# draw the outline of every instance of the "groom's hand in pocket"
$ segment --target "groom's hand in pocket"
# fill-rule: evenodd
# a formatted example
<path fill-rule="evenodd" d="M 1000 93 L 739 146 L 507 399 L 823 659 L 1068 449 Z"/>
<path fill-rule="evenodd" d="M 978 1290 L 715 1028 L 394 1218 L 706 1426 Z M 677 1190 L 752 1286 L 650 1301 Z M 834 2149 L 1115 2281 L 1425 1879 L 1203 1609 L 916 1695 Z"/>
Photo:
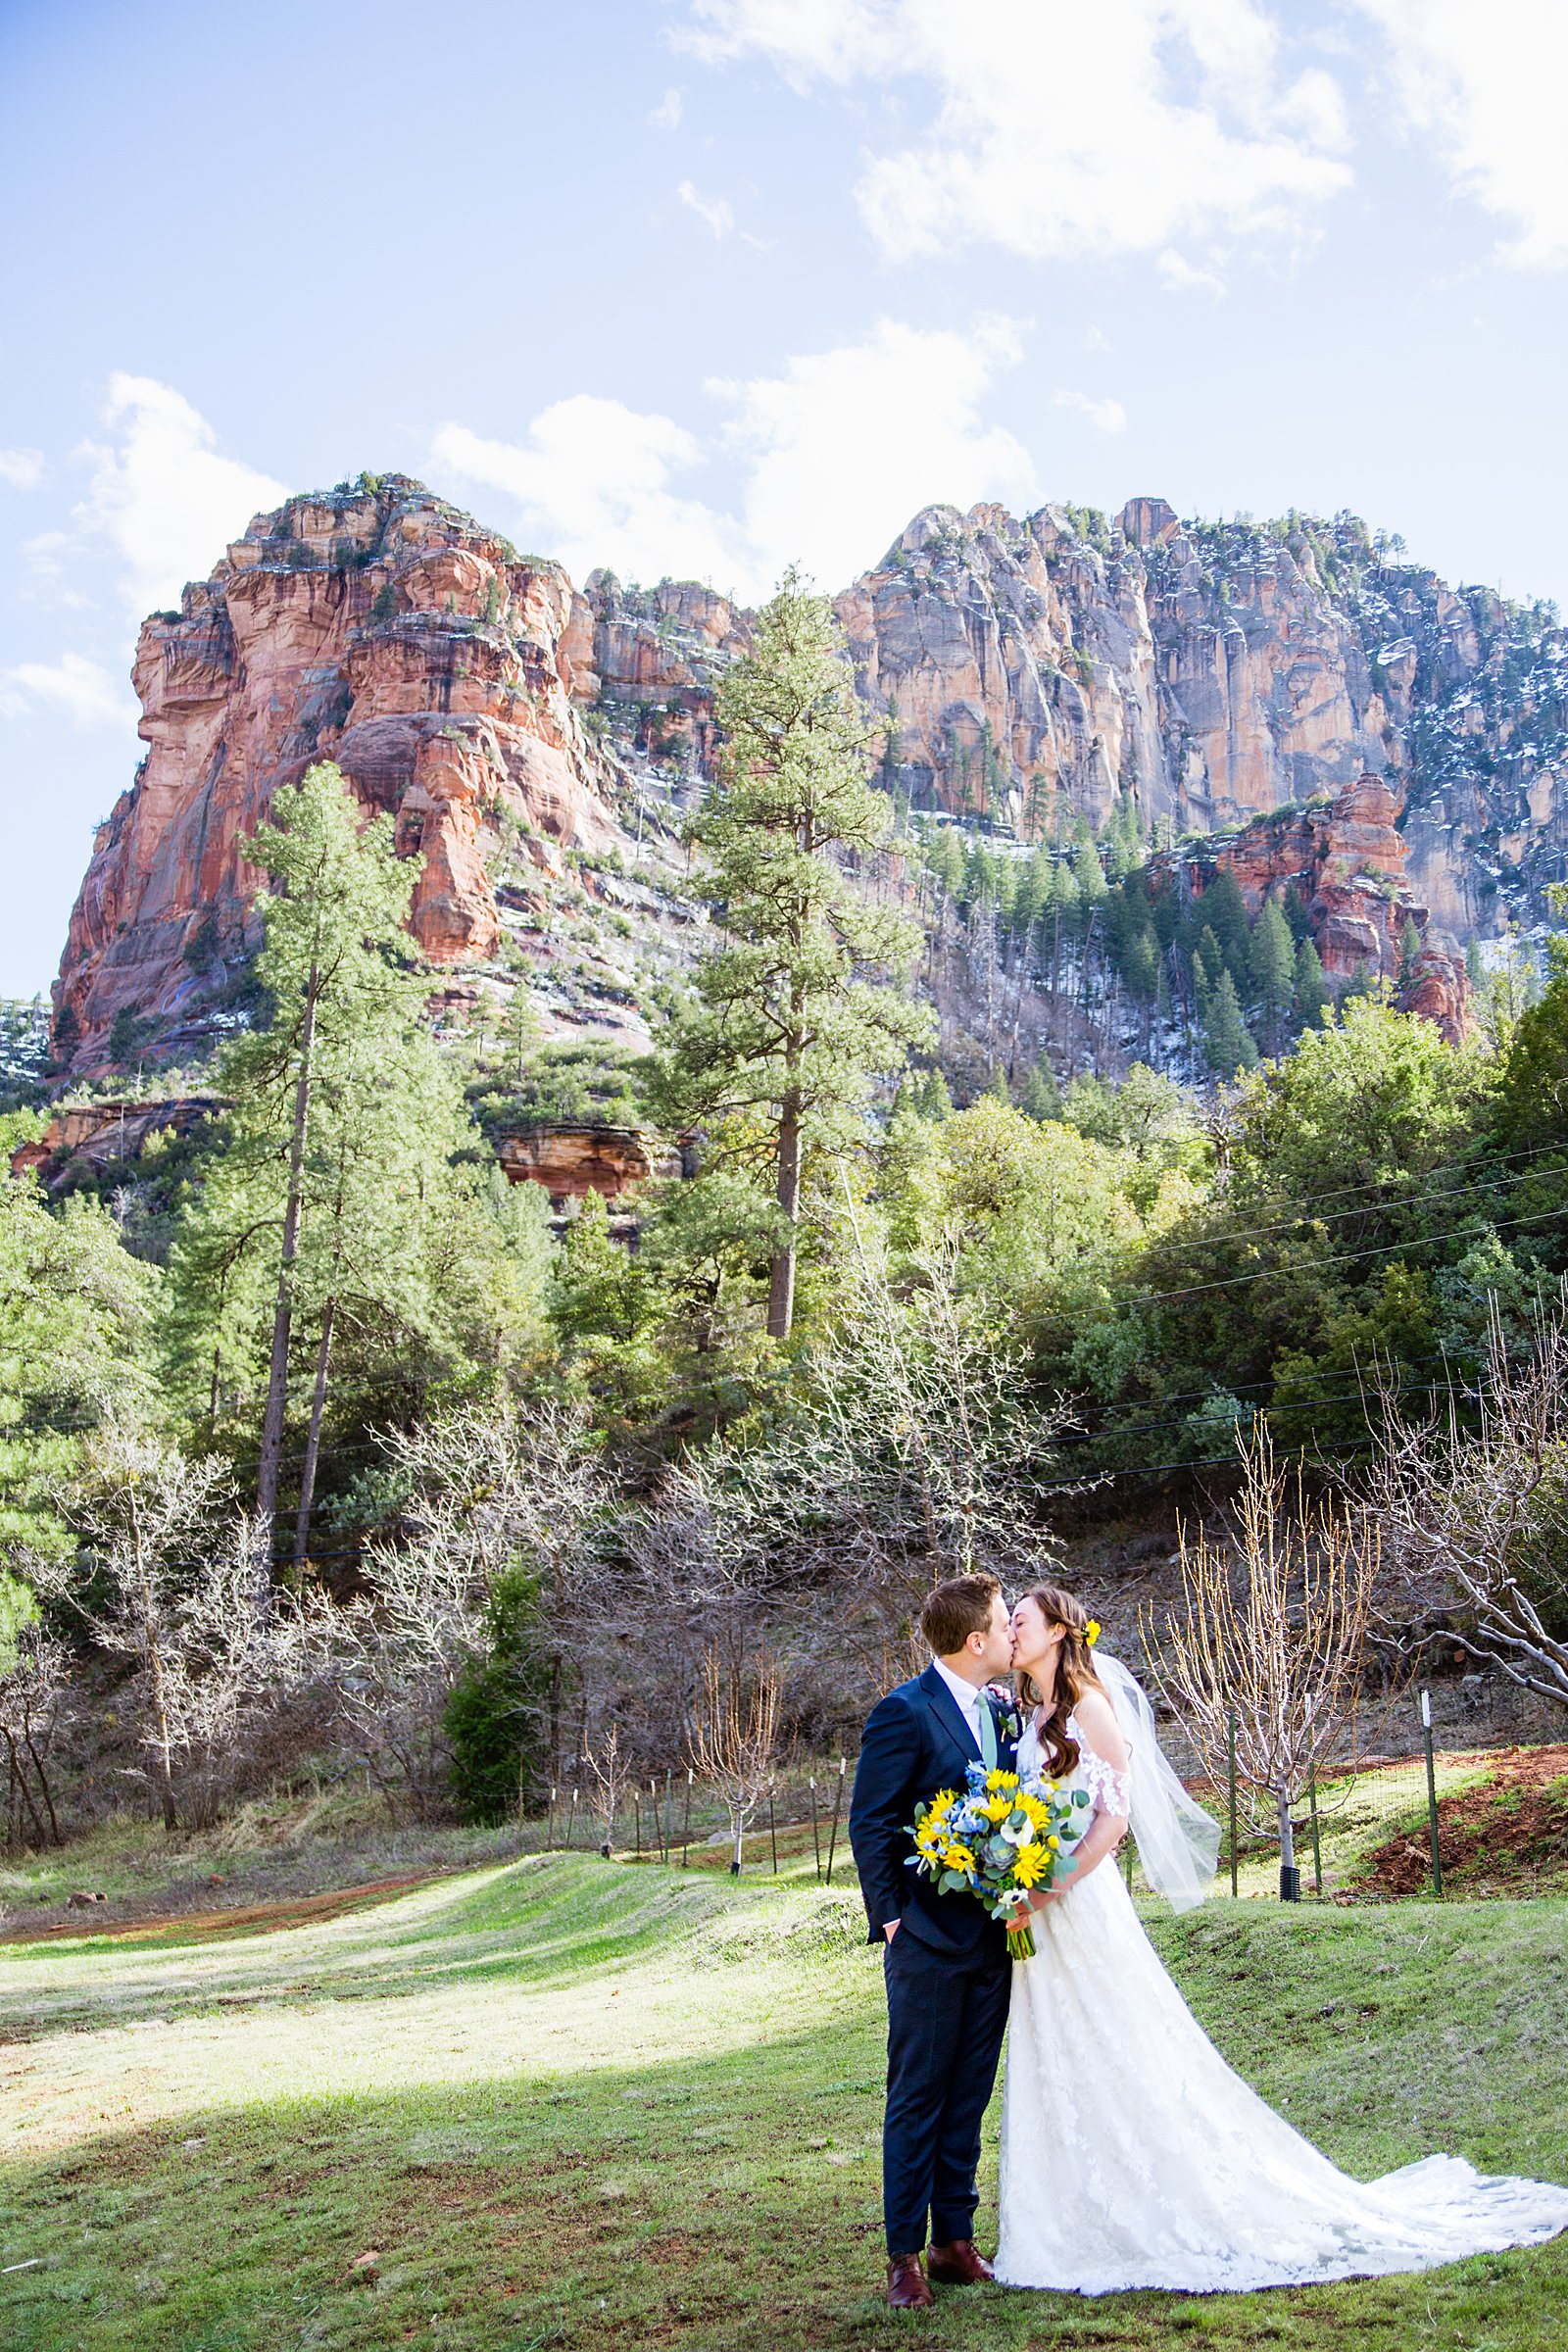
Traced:
<path fill-rule="evenodd" d="M 891 1945 L 895 1938 L 901 1924 L 899 1919 L 884 1923 L 884 1936 L 887 1943 Z"/>

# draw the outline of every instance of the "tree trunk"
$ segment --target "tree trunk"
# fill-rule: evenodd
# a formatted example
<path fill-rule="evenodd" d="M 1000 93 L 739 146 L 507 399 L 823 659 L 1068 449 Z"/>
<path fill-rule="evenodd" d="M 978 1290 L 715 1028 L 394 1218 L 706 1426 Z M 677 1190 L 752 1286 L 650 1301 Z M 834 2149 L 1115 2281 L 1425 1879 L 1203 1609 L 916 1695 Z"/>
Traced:
<path fill-rule="evenodd" d="M 296 1569 L 303 1568 L 307 1556 L 309 1530 L 313 1504 L 336 1301 L 329 1298 L 323 1307 L 311 1413 L 304 1460 L 293 1562 Z"/>
<path fill-rule="evenodd" d="M 37 1776 L 39 1788 L 48 1816 L 52 1841 L 56 1847 L 61 1847 L 65 1842 L 60 1831 L 47 1773 L 42 1759 L 33 1740 L 29 1716 L 24 1713 L 24 1740 Z"/>
<path fill-rule="evenodd" d="M 1282 1871 L 1295 1868 L 1294 1831 L 1291 1815 L 1291 1800 L 1289 1790 L 1282 1787 L 1277 1792 L 1277 1807 L 1279 1827 L 1280 1854 Z"/>
<path fill-rule="evenodd" d="M 17 1751 L 16 1740 L 8 1729 L 4 1734 L 8 1747 L 12 1788 L 19 1791 L 25 1808 L 33 1823 L 39 1851 L 45 1846 L 46 1840 L 41 1821 Z"/>
<path fill-rule="evenodd" d="M 792 1326 L 796 1256 L 794 1226 L 800 1199 L 802 1152 L 802 1106 L 799 1089 L 792 1085 L 786 1091 L 782 1104 L 779 1130 L 776 1197 L 779 1208 L 790 1221 L 791 1230 L 782 1247 L 771 1256 L 767 1331 L 774 1340 L 788 1339 Z"/>
<path fill-rule="evenodd" d="M 294 1266 L 297 1257 L 302 1190 L 302 1174 L 310 1106 L 314 1039 L 320 981 L 318 965 L 313 964 L 306 995 L 291 1141 L 289 1176 L 269 1376 L 269 1387 L 258 1474 L 258 1515 L 265 1553 L 270 1554 L 283 1432 L 292 1315 Z"/>

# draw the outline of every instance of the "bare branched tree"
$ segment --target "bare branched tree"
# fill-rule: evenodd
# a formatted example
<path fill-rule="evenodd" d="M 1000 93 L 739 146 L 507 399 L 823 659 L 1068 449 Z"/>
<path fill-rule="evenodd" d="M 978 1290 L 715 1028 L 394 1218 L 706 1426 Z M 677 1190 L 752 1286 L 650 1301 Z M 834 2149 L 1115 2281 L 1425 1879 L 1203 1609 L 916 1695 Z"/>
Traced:
<path fill-rule="evenodd" d="M 1522 1360 L 1513 1355 L 1496 1298 L 1491 1301 L 1486 1360 L 1472 1404 L 1477 1425 L 1466 1427 L 1459 1397 L 1421 1420 L 1407 1416 L 1385 1382 L 1380 1446 L 1366 1488 L 1367 1501 L 1381 1525 L 1392 1591 L 1412 1627 L 1441 1622 L 1460 1645 L 1532 1692 L 1568 1706 L 1568 1296 L 1536 1320 L 1529 1348 Z"/>
<path fill-rule="evenodd" d="M 612 1717 L 595 1743 L 585 1745 L 583 1762 L 598 1793 L 596 1809 L 601 1825 L 601 1854 L 608 1859 L 612 1849 L 615 1825 L 633 1779 L 633 1761 L 629 1750 L 622 1740 L 618 1723 Z"/>
<path fill-rule="evenodd" d="M 111 1417 L 87 1441 L 81 1467 L 64 1502 L 80 1554 L 72 1564 L 40 1560 L 29 1564 L 34 1582 L 68 1602 L 103 1652 L 130 1661 L 129 1696 L 139 1722 L 144 1775 L 171 1834 L 178 1828 L 182 1809 L 194 1824 L 210 1820 L 259 1727 L 314 1673 L 311 1612 L 291 1596 L 272 1598 L 256 1524 L 237 1511 L 231 1477 L 221 1462 L 190 1460 L 154 1430 Z"/>
<path fill-rule="evenodd" d="M 69 1688 L 69 1658 L 64 1646 L 39 1620 L 21 1625 L 0 1658 L 0 1739 L 4 1741 L 7 1766 L 7 1850 L 25 1843 L 28 1830 L 36 1846 L 63 1844 L 49 1769 L 50 1750 Z"/>
<path fill-rule="evenodd" d="M 602 1567 L 593 1525 L 603 1508 L 603 1491 L 579 1413 L 546 1402 L 523 1414 L 510 1406 L 466 1408 L 386 1439 L 389 1472 L 403 1497 L 397 1530 L 367 1548 L 368 1590 L 331 1625 L 341 1715 L 359 1753 L 390 1803 L 426 1813 L 445 1803 L 449 1763 L 442 1714 L 458 1677 L 486 1648 L 488 1604 L 502 1576 L 519 1568 L 536 1580 L 542 1666 L 535 1721 L 528 1725 L 554 1779 L 559 1776 L 575 1624 L 590 1605 Z"/>
<path fill-rule="evenodd" d="M 731 1849 L 730 1875 L 740 1874 L 745 1830 L 767 1793 L 777 1737 L 781 1698 L 780 1675 L 764 1656 L 747 1676 L 721 1660 L 716 1650 L 710 1650 L 704 1662 L 702 1688 L 690 1734 L 690 1758 L 698 1779 L 712 1789 L 726 1809 Z"/>
<path fill-rule="evenodd" d="M 1309 1776 L 1340 1744 L 1355 1718 L 1379 1556 L 1377 1529 L 1361 1517 L 1308 1496 L 1300 1467 L 1290 1473 L 1276 1462 L 1268 1427 L 1259 1416 L 1249 1434 L 1236 1433 L 1243 1473 L 1233 1537 L 1180 1534 L 1183 1614 L 1159 1627 L 1145 1611 L 1140 1624 L 1145 1644 L 1211 1778 L 1222 1780 L 1227 1772 L 1229 1719 L 1234 1712 L 1238 1777 L 1274 1800 L 1283 1869 L 1295 1868 L 1292 1808 Z"/>

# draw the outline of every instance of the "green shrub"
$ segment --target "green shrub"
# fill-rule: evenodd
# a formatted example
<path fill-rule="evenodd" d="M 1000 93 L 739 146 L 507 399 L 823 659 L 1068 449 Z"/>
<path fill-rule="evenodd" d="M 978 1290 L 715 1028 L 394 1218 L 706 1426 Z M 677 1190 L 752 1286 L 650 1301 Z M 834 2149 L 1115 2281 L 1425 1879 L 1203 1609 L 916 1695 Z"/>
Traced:
<path fill-rule="evenodd" d="M 443 1719 L 451 1750 L 451 1785 L 455 1799 L 467 1821 L 493 1826 L 511 1817 L 520 1798 L 526 1803 L 535 1793 L 541 1771 L 532 1747 L 543 1676 L 535 1641 L 539 1600 L 537 1579 L 518 1567 L 499 1578 L 493 1591 L 487 1614 L 488 1651 L 464 1669 L 447 1701 Z"/>

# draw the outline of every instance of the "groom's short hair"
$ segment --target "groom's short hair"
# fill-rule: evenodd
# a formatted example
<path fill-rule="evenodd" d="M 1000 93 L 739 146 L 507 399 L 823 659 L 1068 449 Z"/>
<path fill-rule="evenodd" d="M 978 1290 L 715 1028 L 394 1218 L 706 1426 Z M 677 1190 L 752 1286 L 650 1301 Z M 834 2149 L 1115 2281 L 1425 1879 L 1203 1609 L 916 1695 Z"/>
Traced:
<path fill-rule="evenodd" d="M 971 1572 L 945 1580 L 933 1587 L 922 1605 L 919 1622 L 921 1634 L 937 1657 L 951 1656 L 962 1648 L 970 1633 L 985 1633 L 990 1625 L 995 1601 L 1003 1591 L 998 1580 L 986 1572 Z"/>

